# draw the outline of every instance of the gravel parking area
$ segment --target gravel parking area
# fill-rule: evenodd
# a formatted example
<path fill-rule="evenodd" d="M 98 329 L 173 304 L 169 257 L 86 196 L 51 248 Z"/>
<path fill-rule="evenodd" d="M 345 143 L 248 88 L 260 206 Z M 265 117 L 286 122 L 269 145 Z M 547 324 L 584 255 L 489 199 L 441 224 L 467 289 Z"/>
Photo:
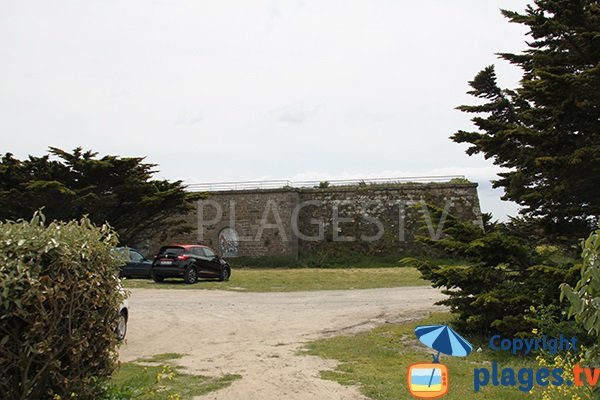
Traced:
<path fill-rule="evenodd" d="M 193 373 L 211 376 L 227 373 L 240 374 L 242 378 L 223 390 L 199 397 L 199 399 L 243 399 L 248 400 L 293 399 L 363 399 L 357 388 L 344 386 L 319 378 L 319 371 L 335 367 L 333 361 L 298 354 L 304 343 L 317 338 L 356 333 L 386 323 L 414 319 L 443 308 L 432 304 L 444 297 L 438 290 L 428 287 L 405 287 L 397 288 L 281 293 L 243 293 L 228 291 L 196 291 L 157 289 L 133 289 L 130 299 L 130 320 L 126 343 L 121 347 L 120 356 L 122 362 L 162 353 L 180 353 L 185 355 L 178 363 Z"/>

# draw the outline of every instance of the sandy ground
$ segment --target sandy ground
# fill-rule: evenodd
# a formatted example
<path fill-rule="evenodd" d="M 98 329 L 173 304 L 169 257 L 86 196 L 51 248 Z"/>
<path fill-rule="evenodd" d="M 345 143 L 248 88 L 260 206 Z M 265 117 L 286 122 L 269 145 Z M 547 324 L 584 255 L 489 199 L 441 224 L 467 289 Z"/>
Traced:
<path fill-rule="evenodd" d="M 319 371 L 335 368 L 335 361 L 297 354 L 306 342 L 317 338 L 356 333 L 385 323 L 413 319 L 442 308 L 432 304 L 443 297 L 438 290 L 427 287 L 407 287 L 403 288 L 283 293 L 245 293 L 226 291 L 210 291 L 151 289 L 133 289 L 130 299 L 130 318 L 126 342 L 120 349 L 121 361 L 129 361 L 140 357 L 173 352 L 186 355 L 176 363 L 188 368 L 190 372 L 214 377 L 225 373 L 239 374 L 243 377 L 224 389 L 196 399 L 251 400 L 289 399 L 293 400 L 316 399 L 364 399 L 357 389 L 319 378 Z"/>

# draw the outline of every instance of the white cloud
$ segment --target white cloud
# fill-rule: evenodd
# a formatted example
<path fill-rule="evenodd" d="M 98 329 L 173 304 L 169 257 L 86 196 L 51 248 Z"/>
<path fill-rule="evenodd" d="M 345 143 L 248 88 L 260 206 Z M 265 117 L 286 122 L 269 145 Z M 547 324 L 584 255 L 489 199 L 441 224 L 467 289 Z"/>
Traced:
<path fill-rule="evenodd" d="M 299 124 L 304 122 L 313 117 L 318 113 L 322 106 L 307 107 L 299 106 L 290 106 L 285 108 L 277 110 L 272 112 L 272 114 L 277 121 L 286 122 L 295 124 Z"/>
<path fill-rule="evenodd" d="M 198 112 L 180 112 L 177 118 L 177 122 L 178 124 L 189 125 L 194 125 L 203 120 L 202 115 L 202 114 Z"/>

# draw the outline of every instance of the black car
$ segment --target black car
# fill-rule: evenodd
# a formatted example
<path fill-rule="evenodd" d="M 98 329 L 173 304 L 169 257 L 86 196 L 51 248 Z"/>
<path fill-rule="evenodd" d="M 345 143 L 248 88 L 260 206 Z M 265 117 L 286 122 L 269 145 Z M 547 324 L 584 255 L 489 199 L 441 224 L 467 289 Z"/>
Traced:
<path fill-rule="evenodd" d="M 157 282 L 161 282 L 166 278 L 183 278 L 186 283 L 194 283 L 200 278 L 216 278 L 221 281 L 225 281 L 229 279 L 231 275 L 231 269 L 229 264 L 208 247 L 199 245 L 192 245 L 179 244 L 175 245 L 163 246 L 159 251 L 152 265 L 152 278 Z"/>
<path fill-rule="evenodd" d="M 116 253 L 126 261 L 121 267 L 119 275 L 120 277 L 131 278 L 151 278 L 152 261 L 147 259 L 138 251 L 134 249 L 122 247 L 115 248 Z"/>

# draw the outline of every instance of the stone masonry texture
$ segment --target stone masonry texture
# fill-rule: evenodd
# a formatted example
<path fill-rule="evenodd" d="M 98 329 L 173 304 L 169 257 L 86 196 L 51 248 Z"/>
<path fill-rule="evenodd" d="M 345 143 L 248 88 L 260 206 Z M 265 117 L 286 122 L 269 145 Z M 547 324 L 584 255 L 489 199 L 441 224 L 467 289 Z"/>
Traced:
<path fill-rule="evenodd" d="M 336 186 L 321 188 L 294 188 L 224 191 L 208 193 L 206 199 L 198 201 L 196 210 L 184 218 L 192 228 L 191 232 L 177 237 L 163 238 L 151 242 L 150 254 L 156 251 L 160 245 L 170 243 L 200 243 L 210 246 L 223 256 L 230 257 L 243 256 L 247 257 L 276 256 L 301 257 L 311 255 L 334 255 L 340 252 L 350 252 L 371 255 L 407 254 L 419 252 L 419 245 L 415 240 L 415 235 L 428 235 L 433 238 L 438 238 L 443 220 L 429 212 L 426 204 L 432 205 L 459 219 L 483 227 L 476 183 L 435 183 L 419 184 L 404 183 L 378 185 Z"/>

